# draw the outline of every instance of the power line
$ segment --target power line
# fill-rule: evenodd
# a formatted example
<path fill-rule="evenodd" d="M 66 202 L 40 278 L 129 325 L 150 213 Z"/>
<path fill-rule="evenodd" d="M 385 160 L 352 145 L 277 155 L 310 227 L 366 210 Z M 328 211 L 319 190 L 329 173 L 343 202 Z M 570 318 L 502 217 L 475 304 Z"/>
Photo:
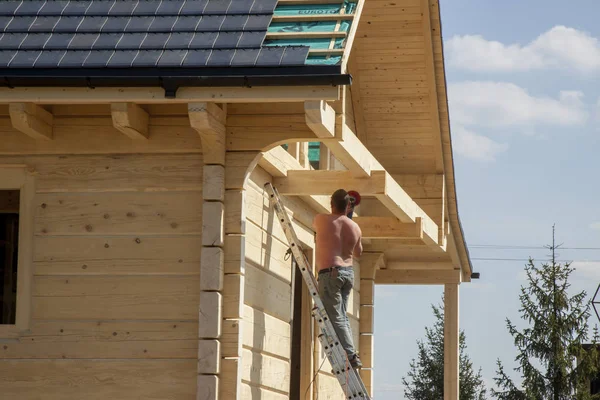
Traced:
<path fill-rule="evenodd" d="M 524 261 L 528 263 L 529 259 L 513 258 L 489 258 L 471 257 L 471 260 L 484 261 Z M 579 262 L 600 262 L 600 260 L 576 260 Z M 532 258 L 532 260 L 536 261 L 550 261 L 550 259 L 538 259 Z M 574 260 L 554 260 L 557 262 L 571 262 Z"/>
<path fill-rule="evenodd" d="M 476 245 L 468 245 L 469 248 L 492 249 L 501 249 L 512 250 L 521 249 L 536 250 L 541 249 L 548 250 L 548 247 L 538 246 L 530 246 L 508 245 L 482 245 L 478 244 Z M 557 250 L 600 250 L 600 247 L 558 247 Z"/>

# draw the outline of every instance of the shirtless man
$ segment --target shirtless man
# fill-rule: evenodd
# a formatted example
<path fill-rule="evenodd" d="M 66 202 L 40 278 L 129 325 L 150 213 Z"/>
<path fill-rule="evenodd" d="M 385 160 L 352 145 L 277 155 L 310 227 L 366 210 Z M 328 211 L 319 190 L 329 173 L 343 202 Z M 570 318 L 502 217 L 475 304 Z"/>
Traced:
<path fill-rule="evenodd" d="M 331 214 L 319 214 L 315 216 L 313 224 L 316 234 L 316 265 L 318 273 L 319 292 L 328 315 L 353 368 L 361 368 L 362 364 L 354 347 L 351 329 L 347 315 L 347 307 L 349 294 L 354 284 L 353 257 L 359 257 L 362 253 L 361 232 L 359 226 L 347 216 L 350 209 L 350 198 L 345 190 L 339 188 L 331 197 Z"/>

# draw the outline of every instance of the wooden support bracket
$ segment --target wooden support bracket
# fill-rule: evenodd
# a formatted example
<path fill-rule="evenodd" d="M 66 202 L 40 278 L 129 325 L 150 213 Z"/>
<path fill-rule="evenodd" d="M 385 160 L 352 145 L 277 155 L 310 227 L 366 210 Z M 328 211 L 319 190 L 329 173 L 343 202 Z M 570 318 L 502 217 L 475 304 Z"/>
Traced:
<path fill-rule="evenodd" d="M 138 105 L 133 103 L 113 103 L 111 106 L 111 113 L 113 125 L 116 129 L 123 133 L 131 139 L 141 139 L 146 140 L 149 136 L 149 114 Z"/>
<path fill-rule="evenodd" d="M 225 156 L 226 142 L 225 138 L 226 132 L 226 108 L 220 108 L 216 103 L 190 103 L 188 106 L 188 113 L 191 127 L 197 131 L 201 137 L 203 156 L 205 164 L 214 164 L 225 165 Z"/>
<path fill-rule="evenodd" d="M 319 138 L 333 138 L 335 135 L 335 129 L 336 117 L 335 110 L 324 101 L 308 101 L 304 103 L 306 122 L 308 126 L 315 134 Z"/>
<path fill-rule="evenodd" d="M 53 115 L 38 105 L 33 103 L 11 103 L 9 106 L 9 114 L 13 128 L 35 139 L 52 140 L 53 136 Z"/>

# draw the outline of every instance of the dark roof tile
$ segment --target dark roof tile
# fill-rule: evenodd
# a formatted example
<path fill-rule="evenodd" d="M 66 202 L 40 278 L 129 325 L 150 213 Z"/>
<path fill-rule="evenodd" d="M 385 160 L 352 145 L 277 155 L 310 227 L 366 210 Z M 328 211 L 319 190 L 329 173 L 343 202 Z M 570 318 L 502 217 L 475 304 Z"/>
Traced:
<path fill-rule="evenodd" d="M 137 55 L 138 51 L 134 50 L 128 50 L 120 51 L 116 50 L 108 62 L 106 66 L 119 67 L 131 67 L 133 61 Z"/>
<path fill-rule="evenodd" d="M 166 49 L 188 49 L 193 38 L 195 34 L 191 32 L 184 32 L 182 33 L 173 33 L 168 40 L 166 44 Z"/>
<path fill-rule="evenodd" d="M 207 0 L 187 0 L 182 8 L 180 12 L 181 15 L 203 15 L 204 10 L 208 2 Z"/>
<path fill-rule="evenodd" d="M 5 33 L 0 36 L 0 48 L 4 50 L 18 50 L 21 44 L 25 39 L 28 35 L 25 33 Z"/>
<path fill-rule="evenodd" d="M 83 21 L 84 17 L 78 16 L 69 16 L 65 17 L 61 17 L 56 25 L 53 30 L 53 32 L 76 32 L 77 28 Z"/>
<path fill-rule="evenodd" d="M 283 65 L 294 66 L 301 66 L 305 64 L 308 54 L 309 48 L 305 46 L 290 46 L 285 48 L 285 50 L 281 62 Z"/>
<path fill-rule="evenodd" d="M 211 49 L 213 48 L 219 34 L 218 32 L 199 32 L 195 33 L 189 46 L 193 49 Z"/>
<path fill-rule="evenodd" d="M 242 32 L 220 32 L 213 46 L 214 48 L 223 49 L 233 49 L 237 48 L 237 45 L 242 35 Z"/>
<path fill-rule="evenodd" d="M 138 66 L 143 67 L 152 66 L 156 66 L 164 51 L 158 50 L 149 50 L 147 51 L 140 51 L 137 56 L 134 60 L 132 66 L 134 67 Z"/>
<path fill-rule="evenodd" d="M 95 42 L 99 38 L 100 34 L 86 33 L 77 33 L 73 38 L 68 44 L 68 50 L 79 50 L 92 49 Z"/>
<path fill-rule="evenodd" d="M 44 51 L 37 60 L 34 67 L 39 68 L 56 68 L 66 53 L 66 50 L 61 50 L 57 51 Z"/>
<path fill-rule="evenodd" d="M 188 50 L 165 50 L 159 60 L 158 65 L 160 67 L 180 67 L 188 52 Z"/>
<path fill-rule="evenodd" d="M 250 14 L 271 14 L 274 12 L 277 1 L 278 0 L 255 0 L 255 1 L 250 11 Z"/>
<path fill-rule="evenodd" d="M 60 18 L 59 16 L 47 16 L 41 17 L 36 18 L 29 28 L 29 32 L 53 32 L 54 28 L 57 24 Z"/>
<path fill-rule="evenodd" d="M 10 63 L 12 59 L 16 54 L 18 50 L 3 50 L 1 51 L 0 52 L 0 67 L 4 68 L 8 66 Z"/>
<path fill-rule="evenodd" d="M 82 67 L 86 58 L 90 55 L 90 51 L 67 51 L 63 58 L 60 61 L 59 67 L 74 68 L 78 68 Z"/>
<path fill-rule="evenodd" d="M 231 3 L 231 4 L 228 10 L 227 11 L 228 14 L 249 14 L 252 7 L 255 1 L 256 0 L 236 0 Z"/>
<path fill-rule="evenodd" d="M 42 7 L 46 1 L 34 0 L 28 0 L 26 1 L 16 2 L 21 4 L 18 7 L 15 11 L 15 15 L 38 15 Z"/>
<path fill-rule="evenodd" d="M 256 64 L 259 66 L 280 66 L 281 62 L 285 48 L 283 47 L 263 47 L 260 52 Z"/>
<path fill-rule="evenodd" d="M 53 0 L 55 1 L 47 1 L 41 9 L 38 15 L 43 16 L 41 15 L 48 16 L 60 16 L 65 8 L 69 4 L 68 0 L 59 1 Z"/>
<path fill-rule="evenodd" d="M 97 68 L 101 67 L 105 67 L 115 52 L 116 51 L 110 50 L 101 50 L 97 51 L 93 49 L 84 62 L 82 67 L 93 67 Z"/>
<path fill-rule="evenodd" d="M 49 39 L 52 33 L 38 33 L 36 34 L 28 34 L 21 44 L 19 49 L 26 50 L 43 50 L 45 44 Z"/>
<path fill-rule="evenodd" d="M 203 14 L 226 14 L 233 0 L 208 0 L 208 3 L 205 8 Z"/>
<path fill-rule="evenodd" d="M 182 66 L 193 67 L 201 67 L 206 65 L 209 58 L 213 52 L 210 50 L 189 50 L 183 62 Z"/>
<path fill-rule="evenodd" d="M 138 4 L 138 0 L 131 1 L 126 1 L 120 0 L 122 1 L 111 2 L 109 3 L 114 3 L 110 9 L 108 13 L 109 16 L 131 16 L 134 14 L 134 10 Z"/>
<path fill-rule="evenodd" d="M 42 52 L 38 50 L 34 51 L 25 51 L 19 50 L 21 51 L 17 51 L 15 55 L 11 61 L 9 66 L 12 68 L 25 68 L 33 66 L 35 63 L 36 59 L 40 56 Z"/>
<path fill-rule="evenodd" d="M 266 35 L 277 1 L 272 0 L 43 0 L 9 1 L 0 0 L 0 54 L 5 57 L 0 64 L 7 64 L 12 68 L 20 68 L 137 67 L 239 67 L 295 66 L 304 65 L 308 54 L 308 47 L 263 47 Z"/>
<path fill-rule="evenodd" d="M 164 33 L 149 33 L 144 39 L 142 43 L 140 48 L 146 50 L 160 50 L 164 49 L 166 44 L 170 37 L 170 34 Z"/>
<path fill-rule="evenodd" d="M 134 11 L 134 14 L 139 16 L 146 15 L 155 15 L 161 3 L 161 0 L 147 0 L 139 2 L 137 6 Z"/>
<path fill-rule="evenodd" d="M 227 67 L 231 65 L 231 62 L 235 53 L 235 50 L 213 50 L 207 62 L 207 66 L 216 67 Z"/>
<path fill-rule="evenodd" d="M 79 33 L 96 33 L 101 32 L 103 27 L 107 22 L 109 18 L 108 17 L 92 16 L 86 16 L 81 24 L 78 26 L 77 31 Z"/>
<path fill-rule="evenodd" d="M 231 66 L 254 66 L 258 57 L 260 49 L 237 49 L 233 58 L 231 62 Z"/>
<path fill-rule="evenodd" d="M 54 33 L 46 43 L 43 50 L 67 50 L 70 43 L 75 36 L 75 34 L 71 33 Z"/>
<path fill-rule="evenodd" d="M 64 16 L 81 16 L 85 15 L 86 10 L 92 5 L 92 1 L 84 1 L 78 0 L 80 1 L 69 1 L 67 6 L 63 9 L 62 14 Z"/>

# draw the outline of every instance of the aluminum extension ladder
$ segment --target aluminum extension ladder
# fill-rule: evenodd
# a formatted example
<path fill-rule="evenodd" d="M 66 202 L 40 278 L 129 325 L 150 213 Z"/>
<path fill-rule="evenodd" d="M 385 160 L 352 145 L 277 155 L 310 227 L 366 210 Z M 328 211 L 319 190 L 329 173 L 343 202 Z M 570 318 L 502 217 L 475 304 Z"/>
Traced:
<path fill-rule="evenodd" d="M 318 284 L 310 269 L 310 264 L 297 237 L 277 191 L 269 181 L 264 186 L 269 196 L 270 202 L 281 224 L 298 267 L 315 303 L 312 314 L 318 323 L 321 333 L 318 337 L 332 367 L 333 373 L 337 378 L 347 399 L 356 399 L 371 400 L 358 371 L 351 367 L 346 353 L 342 346 L 324 307 L 318 291 Z"/>

